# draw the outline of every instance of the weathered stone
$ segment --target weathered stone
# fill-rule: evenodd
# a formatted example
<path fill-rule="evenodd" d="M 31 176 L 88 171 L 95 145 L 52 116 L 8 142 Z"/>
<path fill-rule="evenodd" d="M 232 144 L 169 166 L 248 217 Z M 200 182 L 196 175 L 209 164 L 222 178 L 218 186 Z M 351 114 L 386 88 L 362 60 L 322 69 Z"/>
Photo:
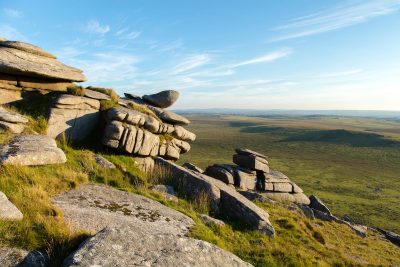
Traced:
<path fill-rule="evenodd" d="M 60 137 L 64 134 L 68 140 L 81 140 L 87 137 L 95 128 L 99 124 L 100 115 L 99 110 L 100 106 L 100 102 L 94 99 L 78 96 L 63 94 L 56 100 L 51 109 L 48 121 L 48 125 L 46 134 L 52 138 L 56 138 Z"/>
<path fill-rule="evenodd" d="M 3 83 L 12 85 L 17 86 L 18 82 L 17 84 L 17 77 L 15 76 L 9 75 L 2 73 L 0 73 L 0 84 L 2 84 Z"/>
<path fill-rule="evenodd" d="M 179 202 L 179 199 L 174 195 L 175 193 L 173 187 L 168 185 L 153 185 L 155 186 L 151 186 L 150 189 L 151 191 L 156 192 L 162 195 L 166 200 L 175 202 Z"/>
<path fill-rule="evenodd" d="M 190 150 L 190 146 L 187 142 L 179 140 L 174 138 L 175 139 L 173 139 L 169 141 L 165 140 L 161 143 L 159 148 L 158 155 L 166 158 L 175 160 L 179 159 L 181 153 L 185 153 Z"/>
<path fill-rule="evenodd" d="M 84 96 L 90 98 L 100 100 L 110 100 L 110 97 L 107 95 L 103 93 L 86 88 L 84 90 Z"/>
<path fill-rule="evenodd" d="M 239 193 L 234 189 L 222 182 L 206 175 L 191 171 L 161 158 L 156 158 L 156 163 L 170 171 L 174 181 L 182 187 L 188 197 L 195 197 L 205 193 L 208 197 L 211 203 L 213 208 L 217 210 L 226 217 L 238 219 L 248 224 L 256 229 L 269 235 L 274 235 L 275 231 L 268 219 L 269 217 L 268 213 L 254 204 Z"/>
<path fill-rule="evenodd" d="M 189 170 L 191 170 L 199 173 L 203 173 L 204 171 L 202 169 L 195 165 L 191 163 L 187 162 L 185 162 L 182 166 Z"/>
<path fill-rule="evenodd" d="M 270 182 L 265 182 L 264 187 L 263 186 L 262 190 L 269 191 L 274 191 L 274 183 Z"/>
<path fill-rule="evenodd" d="M 35 165 L 58 164 L 66 162 L 66 157 L 63 151 L 57 147 L 55 140 L 49 137 L 40 135 L 20 135 L 15 137 L 7 144 L 0 148 L 0 164 L 9 165 Z"/>
<path fill-rule="evenodd" d="M 330 215 L 332 214 L 326 205 L 317 197 L 313 195 L 312 195 L 309 197 L 310 201 L 310 207 L 315 210 L 318 210 L 324 213 L 326 213 Z"/>
<path fill-rule="evenodd" d="M 190 123 L 190 121 L 186 118 L 182 116 L 171 111 L 161 109 L 156 107 L 148 106 L 161 120 L 168 123 L 177 124 L 182 124 L 186 125 Z"/>
<path fill-rule="evenodd" d="M 400 247 L 400 235 L 396 233 L 389 231 L 383 230 L 385 229 L 378 228 L 378 231 L 384 234 L 385 238 L 386 238 L 391 242 L 396 245 Z"/>
<path fill-rule="evenodd" d="M 36 55 L 46 57 L 53 59 L 55 59 L 57 58 L 53 55 L 42 49 L 41 48 L 31 44 L 17 41 L 5 41 L 0 43 L 0 47 L 7 47 L 16 49 L 30 53 Z"/>
<path fill-rule="evenodd" d="M 53 203 L 63 211 L 64 217 L 72 230 L 86 229 L 93 232 L 99 231 L 106 227 L 122 228 L 130 232 L 144 232 L 150 234 L 164 234 L 169 233 L 177 236 L 187 234 L 190 227 L 194 224 L 193 220 L 181 213 L 165 206 L 160 203 L 139 195 L 114 189 L 103 185 L 92 184 L 88 184 L 57 196 L 53 199 Z"/>
<path fill-rule="evenodd" d="M 267 159 L 267 156 L 264 155 L 249 149 L 243 148 L 236 148 L 235 150 L 237 154 L 246 155 L 253 155 L 257 157 L 261 157 L 262 158 Z"/>
<path fill-rule="evenodd" d="M 308 205 L 310 202 L 307 196 L 302 193 L 291 194 L 283 192 L 267 192 L 263 193 L 260 193 L 267 197 L 273 200 L 281 202 L 289 202 L 301 204 Z"/>
<path fill-rule="evenodd" d="M 225 223 L 222 221 L 209 216 L 205 214 L 200 214 L 199 217 L 201 221 L 205 224 L 209 226 L 215 225 L 220 227 L 225 226 Z"/>
<path fill-rule="evenodd" d="M 303 190 L 298 186 L 294 183 L 292 182 L 293 189 L 293 193 L 303 193 Z"/>
<path fill-rule="evenodd" d="M 0 246 L 0 266 L 5 267 L 11 267 L 18 266 L 18 264 L 22 262 L 29 252 L 28 251 L 17 248 L 9 248 L 11 247 Z"/>
<path fill-rule="evenodd" d="M 125 229 L 117 228 L 106 228 L 87 240 L 63 262 L 63 267 L 82 266 L 182 266 L 214 266 L 218 267 L 227 266 L 237 267 L 242 266 L 251 266 L 233 254 L 206 242 L 182 236 L 178 237 L 170 233 L 156 234 L 147 233 L 141 230 L 135 231 L 129 231 Z"/>
<path fill-rule="evenodd" d="M 141 98 L 153 105 L 160 108 L 167 108 L 173 105 L 179 97 L 179 92 L 174 90 L 166 90 L 160 92 L 156 94 L 149 95 L 145 95 Z"/>
<path fill-rule="evenodd" d="M 173 135 L 177 138 L 181 140 L 188 141 L 195 141 L 196 137 L 197 136 L 193 133 L 187 130 L 181 126 L 177 125 L 174 128 Z"/>
<path fill-rule="evenodd" d="M 22 99 L 20 91 L 16 91 L 12 90 L 2 89 L 1 82 L 0 85 L 0 105 L 2 104 L 6 104 L 14 102 Z"/>
<path fill-rule="evenodd" d="M 276 192 L 284 192 L 291 193 L 293 191 L 293 187 L 291 183 L 273 183 L 273 191 Z"/>
<path fill-rule="evenodd" d="M 138 157 L 134 158 L 135 163 L 138 168 L 144 172 L 147 173 L 151 172 L 154 168 L 154 159 L 150 157 Z"/>
<path fill-rule="evenodd" d="M 239 193 L 248 199 L 252 201 L 258 201 L 264 203 L 274 203 L 277 202 L 273 200 L 267 197 L 266 197 L 264 193 L 257 192 L 255 191 L 251 191 L 237 190 Z"/>
<path fill-rule="evenodd" d="M 6 131 L 10 131 L 12 133 L 18 134 L 22 132 L 24 130 L 25 126 L 25 125 L 28 121 L 28 119 L 21 115 L 15 112 L 9 111 L 5 109 L 0 106 L 0 129 L 2 129 Z"/>
<path fill-rule="evenodd" d="M 315 219 L 315 216 L 313 211 L 310 207 L 306 205 L 301 204 L 297 206 L 299 206 L 299 207 L 302 211 L 305 216 L 311 219 Z"/>
<path fill-rule="evenodd" d="M 12 133 L 18 134 L 22 133 L 25 127 L 25 125 L 21 124 L 12 123 L 0 121 L 0 129 L 2 129 L 6 131 L 8 131 Z"/>
<path fill-rule="evenodd" d="M 141 97 L 138 95 L 137 95 L 129 93 L 124 93 L 125 97 L 129 99 L 139 99 L 140 101 Z"/>
<path fill-rule="evenodd" d="M 248 170 L 243 168 L 235 168 L 234 170 L 234 174 L 235 186 L 236 186 L 243 190 L 252 190 L 256 189 L 257 181 L 257 175 L 255 171 Z"/>
<path fill-rule="evenodd" d="M 47 56 L 44 56 L 42 52 L 35 48 L 29 49 L 22 48 L 23 46 L 27 47 L 32 45 L 19 42 L 14 42 L 13 47 L 0 46 L 0 72 L 15 75 L 20 75 L 32 77 L 42 77 L 70 81 L 85 81 L 85 78 L 81 71 L 75 68 L 70 67 L 61 63 L 55 59 Z"/>
<path fill-rule="evenodd" d="M 73 83 L 69 82 L 67 82 L 45 78 L 38 78 L 30 77 L 18 76 L 17 78 L 19 87 L 28 88 L 47 90 L 51 91 L 55 91 L 66 92 L 68 87 L 73 85 Z"/>
<path fill-rule="evenodd" d="M 0 88 L 3 89 L 13 91 L 21 91 L 22 88 L 21 88 L 16 85 L 10 84 L 8 83 L 0 82 Z"/>
<path fill-rule="evenodd" d="M 117 167 L 114 164 L 103 157 L 99 155 L 94 154 L 94 158 L 97 164 L 101 166 L 105 169 L 114 169 Z"/>
<path fill-rule="evenodd" d="M 4 193 L 0 191 L 0 220 L 16 220 L 18 221 L 23 219 L 23 214 L 19 211 L 17 207 L 9 201 L 7 197 Z"/>
<path fill-rule="evenodd" d="M 256 156 L 250 154 L 248 155 L 240 154 L 236 154 L 234 155 L 233 156 L 233 162 L 239 166 L 245 168 L 252 169 L 250 170 L 262 171 L 266 173 L 270 172 L 269 171 L 268 161 L 266 159 Z"/>
<path fill-rule="evenodd" d="M 227 184 L 233 184 L 235 183 L 234 176 L 235 175 L 232 168 L 226 167 L 222 164 L 215 164 L 210 166 L 209 166 L 205 169 L 204 174 L 219 180 Z"/>

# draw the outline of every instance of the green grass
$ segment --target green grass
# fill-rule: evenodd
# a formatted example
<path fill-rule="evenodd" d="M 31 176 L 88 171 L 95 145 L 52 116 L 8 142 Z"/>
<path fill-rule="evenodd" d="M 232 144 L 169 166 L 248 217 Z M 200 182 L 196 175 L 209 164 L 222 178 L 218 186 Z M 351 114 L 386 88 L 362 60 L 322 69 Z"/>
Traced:
<path fill-rule="evenodd" d="M 315 194 L 325 201 L 332 211 L 339 216 L 349 215 L 355 222 L 372 226 L 383 227 L 400 233 L 400 199 L 399 195 L 400 181 L 400 145 L 396 129 L 400 129 L 400 122 L 355 118 L 336 118 L 328 117 L 306 118 L 302 117 L 296 118 L 283 117 L 279 118 L 267 118 L 236 116 L 211 116 L 191 115 L 187 117 L 193 122 L 188 126 L 188 130 L 197 133 L 197 140 L 191 144 L 192 149 L 189 153 L 182 155 L 180 162 L 189 161 L 203 168 L 214 163 L 231 163 L 235 147 L 245 147 L 268 155 L 271 167 L 285 173 L 303 189 L 306 194 Z"/>
<path fill-rule="evenodd" d="M 328 223 L 317 220 L 311 221 L 295 211 L 291 211 L 278 204 L 257 204 L 269 212 L 271 221 L 277 232 L 276 238 L 271 238 L 235 221 L 228 221 L 228 225 L 221 227 L 204 225 L 198 217 L 199 213 L 210 213 L 205 196 L 190 201 L 182 199 L 177 203 L 165 200 L 161 195 L 147 189 L 151 184 L 171 183 L 168 173 L 156 169 L 153 173 L 145 174 L 136 168 L 130 155 L 118 154 L 111 150 L 102 148 L 99 144 L 99 134 L 95 134 L 79 144 L 66 144 L 62 142 L 58 144 L 66 153 L 68 161 L 64 164 L 32 167 L 16 166 L 0 166 L 0 188 L 24 214 L 24 220 L 17 222 L 0 221 L 0 244 L 30 249 L 40 249 L 52 255 L 51 266 L 59 266 L 64 258 L 87 236 L 87 232 L 71 232 L 63 218 L 62 211 L 51 204 L 51 197 L 89 182 L 97 182 L 130 192 L 141 194 L 156 200 L 193 218 L 196 224 L 190 233 L 192 237 L 208 241 L 234 253 L 243 259 L 257 266 L 361 266 L 365 265 L 386 266 L 400 264 L 400 251 L 396 246 L 372 233 L 363 239 L 354 234 L 347 226 L 334 223 Z M 197 147 L 193 150 L 194 163 L 206 164 L 206 162 L 229 161 L 235 146 L 247 146 L 256 142 L 258 146 L 250 147 L 270 155 L 289 155 L 276 153 L 276 150 L 264 147 L 269 143 L 261 143 L 259 139 L 254 138 L 244 143 L 241 134 L 251 135 L 255 133 L 242 133 L 239 127 L 232 127 L 218 119 L 214 123 L 224 131 L 211 131 L 209 127 L 212 121 L 198 123 L 199 143 L 205 145 L 205 138 L 217 147 L 205 147 L 201 158 Z M 302 171 L 318 171 L 317 177 L 322 181 L 326 172 L 330 173 L 331 169 L 313 169 L 314 165 L 304 159 L 310 156 L 306 150 L 300 160 L 291 153 L 291 158 L 272 158 L 271 162 L 277 169 L 289 172 L 292 163 L 302 167 Z M 93 157 L 93 153 L 98 153 L 118 166 L 118 169 L 106 170 L 98 166 Z M 345 194 L 347 204 L 363 200 L 363 195 L 355 195 L 352 200 Z M 324 181 L 319 186 L 325 186 L 321 192 L 330 193 L 340 199 L 341 195 L 328 190 Z M 0 132 L 0 145 L 10 138 L 10 134 Z M 278 141 L 273 143 L 281 148 L 291 143 Z M 223 149 L 230 144 L 229 150 Z M 359 160 L 359 156 L 354 157 Z"/>
<path fill-rule="evenodd" d="M 72 86 L 67 87 L 67 93 L 72 95 L 79 96 L 84 96 L 85 94 L 85 89 L 81 86 L 76 85 L 72 85 Z"/>

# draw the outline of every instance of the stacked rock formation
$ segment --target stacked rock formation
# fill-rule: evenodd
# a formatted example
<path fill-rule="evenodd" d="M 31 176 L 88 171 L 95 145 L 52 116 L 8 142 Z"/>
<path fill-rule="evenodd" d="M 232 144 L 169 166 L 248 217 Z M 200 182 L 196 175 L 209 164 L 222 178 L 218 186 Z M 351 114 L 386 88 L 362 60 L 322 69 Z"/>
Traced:
<path fill-rule="evenodd" d="M 248 149 L 236 149 L 236 154 L 233 155 L 233 162 L 237 165 L 223 164 L 215 164 L 206 168 L 204 174 L 215 178 L 235 187 L 241 191 L 256 191 L 271 199 L 282 201 L 288 201 L 308 205 L 310 202 L 307 196 L 303 194 L 302 189 L 294 183 L 285 175 L 277 171 L 270 170 L 268 161 L 266 156 Z"/>
<path fill-rule="evenodd" d="M 6 131 L 9 131 L 16 134 L 20 133 L 24 130 L 25 126 L 25 125 L 28 121 L 28 119 L 18 113 L 9 111 L 0 106 L 0 129 L 2 129 Z"/>
<path fill-rule="evenodd" d="M 21 91 L 39 91 L 43 92 L 56 91 L 67 91 L 67 87 L 71 86 L 73 82 L 85 81 L 85 78 L 81 70 L 65 65 L 58 61 L 55 56 L 34 45 L 22 42 L 12 41 L 0 41 L 0 96 L 0 104 L 16 101 L 22 98 Z"/>
<path fill-rule="evenodd" d="M 187 119 L 175 113 L 162 109 L 170 106 L 176 101 L 179 96 L 178 91 L 169 90 L 152 95 L 146 95 L 141 98 L 127 94 L 130 98 L 124 98 L 120 100 L 120 104 L 126 107 L 117 107 L 110 109 L 107 113 L 107 121 L 102 143 L 107 146 L 136 156 L 145 157 L 151 157 L 160 156 L 167 159 L 175 160 L 179 159 L 180 154 L 188 152 L 190 148 L 188 141 L 194 141 L 197 136 L 180 125 L 191 123 Z"/>

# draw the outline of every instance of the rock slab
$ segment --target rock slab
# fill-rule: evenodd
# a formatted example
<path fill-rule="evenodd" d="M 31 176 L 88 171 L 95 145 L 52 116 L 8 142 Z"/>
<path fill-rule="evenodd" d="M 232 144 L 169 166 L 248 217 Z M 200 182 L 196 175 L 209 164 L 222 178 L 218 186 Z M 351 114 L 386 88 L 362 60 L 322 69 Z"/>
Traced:
<path fill-rule="evenodd" d="M 53 164 L 58 164 L 65 163 L 67 159 L 64 153 L 61 149 L 57 147 L 55 140 L 47 136 L 37 135 L 18 135 L 9 141 L 9 143 L 0 148 L 0 164 L 7 165 L 24 165 L 31 166 Z"/>
<path fill-rule="evenodd" d="M 153 105 L 160 108 L 167 108 L 173 105 L 179 97 L 179 92 L 174 90 L 166 90 L 155 94 L 149 95 L 145 95 L 141 98 Z"/>
<path fill-rule="evenodd" d="M 21 220 L 23 219 L 23 215 L 14 204 L 9 201 L 7 197 L 4 193 L 0 191 L 0 220 Z"/>

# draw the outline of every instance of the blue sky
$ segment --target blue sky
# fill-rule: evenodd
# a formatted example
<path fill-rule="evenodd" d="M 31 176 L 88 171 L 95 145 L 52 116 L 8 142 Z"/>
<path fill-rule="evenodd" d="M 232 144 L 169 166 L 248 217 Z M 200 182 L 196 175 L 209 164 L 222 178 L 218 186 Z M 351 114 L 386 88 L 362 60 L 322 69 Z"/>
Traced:
<path fill-rule="evenodd" d="M 287 0 L 274 1 L 202 0 L 185 1 L 181 0 L 89 1 L 72 0 L 66 1 L 56 1 L 0 0 L 0 35 L 12 40 L 21 40 L 35 44 L 55 54 L 62 62 L 82 69 L 89 80 L 86 84 L 113 87 L 119 93 L 128 92 L 142 95 L 168 89 L 178 89 L 182 94 L 174 108 L 319 109 L 400 110 L 400 0 L 343 1 Z"/>

